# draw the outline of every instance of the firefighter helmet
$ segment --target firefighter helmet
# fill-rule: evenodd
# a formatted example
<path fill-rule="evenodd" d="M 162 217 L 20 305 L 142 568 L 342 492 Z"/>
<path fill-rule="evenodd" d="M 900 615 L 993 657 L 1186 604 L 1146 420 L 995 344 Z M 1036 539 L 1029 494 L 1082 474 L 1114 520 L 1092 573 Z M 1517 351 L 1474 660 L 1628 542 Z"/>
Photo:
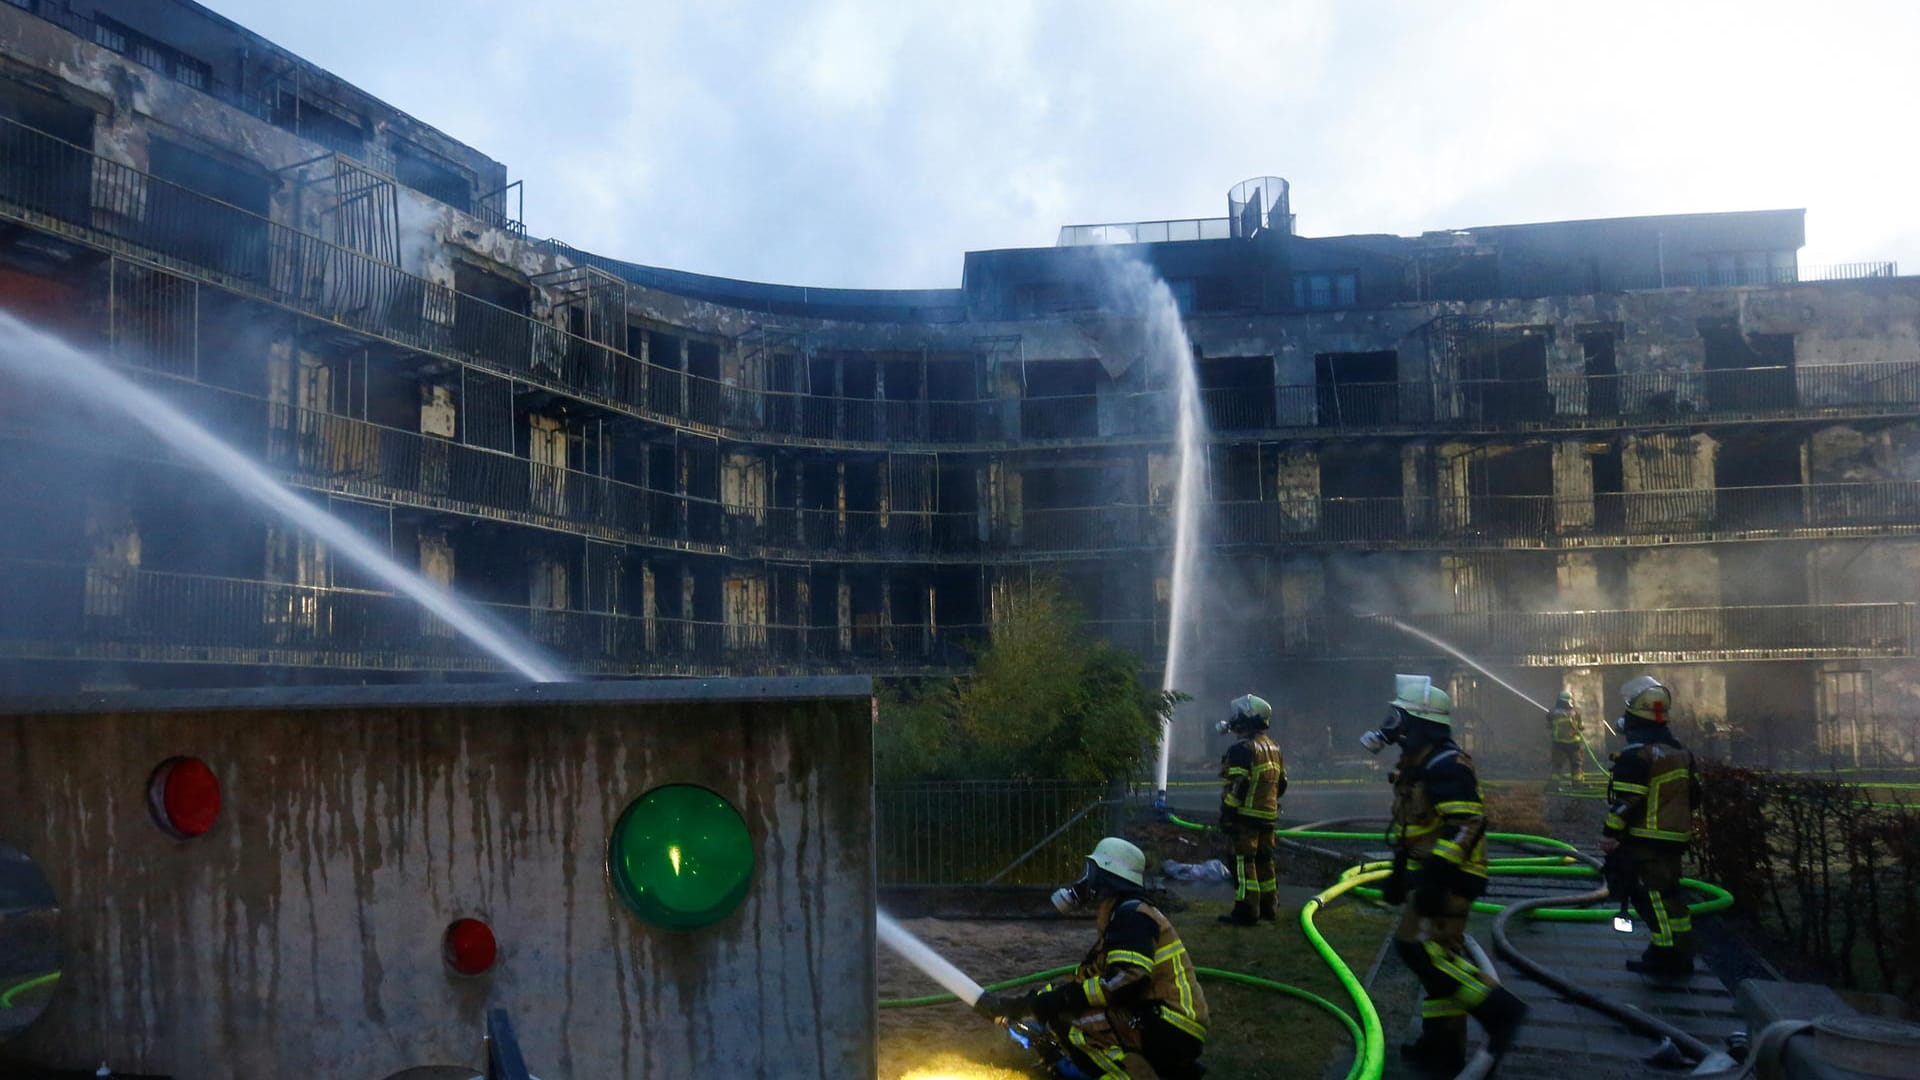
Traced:
<path fill-rule="evenodd" d="M 1573 704 L 1573 696 L 1570 691 L 1562 690 L 1558 695 L 1557 699 L 1559 703 L 1569 705 Z"/>
<path fill-rule="evenodd" d="M 1430 676 L 1395 674 L 1395 695 L 1391 705 L 1409 714 L 1450 728 L 1452 701 L 1447 693 L 1434 686 Z"/>
<path fill-rule="evenodd" d="M 1270 726 L 1273 710 L 1267 701 L 1253 694 L 1247 694 L 1233 700 L 1230 704 L 1231 712 L 1227 723 L 1229 730 L 1267 730 Z"/>
<path fill-rule="evenodd" d="M 1627 715 L 1666 724 L 1672 700 L 1670 691 L 1651 675 L 1641 675 L 1627 682 L 1620 688 Z"/>
<path fill-rule="evenodd" d="M 1097 843 L 1088 859 L 1096 867 L 1136 886 L 1144 886 L 1144 874 L 1146 863 L 1144 853 L 1135 845 L 1119 837 L 1105 837 Z"/>

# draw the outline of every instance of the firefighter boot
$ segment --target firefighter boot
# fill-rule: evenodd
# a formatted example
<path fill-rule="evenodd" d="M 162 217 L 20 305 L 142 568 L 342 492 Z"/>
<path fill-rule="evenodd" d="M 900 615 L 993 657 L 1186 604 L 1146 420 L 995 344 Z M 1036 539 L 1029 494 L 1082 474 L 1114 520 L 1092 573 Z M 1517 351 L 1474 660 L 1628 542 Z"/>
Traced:
<path fill-rule="evenodd" d="M 1219 922 L 1226 925 L 1243 926 L 1257 926 L 1258 919 L 1252 901 L 1243 899 L 1236 902 L 1231 912 L 1217 916 Z"/>
<path fill-rule="evenodd" d="M 1418 1039 L 1400 1046 L 1401 1059 L 1410 1066 L 1424 1072 L 1451 1077 L 1460 1072 L 1466 1064 L 1464 1017 L 1427 1017 L 1422 1020 L 1422 1032 Z"/>
<path fill-rule="evenodd" d="M 1269 891 L 1262 894 L 1259 906 L 1259 919 L 1267 921 L 1278 921 L 1278 914 L 1277 893 Z"/>
<path fill-rule="evenodd" d="M 1504 1053 L 1511 1047 L 1518 1030 L 1530 1009 L 1523 1001 L 1503 986 L 1495 986 L 1484 1001 L 1471 1012 L 1486 1032 L 1488 1052 L 1497 1056 Z"/>

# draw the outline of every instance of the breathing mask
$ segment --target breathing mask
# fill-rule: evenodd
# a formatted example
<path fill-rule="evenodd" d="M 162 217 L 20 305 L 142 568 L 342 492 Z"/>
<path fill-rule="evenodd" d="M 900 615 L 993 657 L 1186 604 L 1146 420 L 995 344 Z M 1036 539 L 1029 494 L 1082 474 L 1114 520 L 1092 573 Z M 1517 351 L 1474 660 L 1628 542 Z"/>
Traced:
<path fill-rule="evenodd" d="M 1362 746 L 1372 754 L 1378 754 L 1388 746 L 1398 744 L 1404 739 L 1409 725 L 1405 714 L 1399 708 L 1393 708 L 1377 728 L 1363 733 L 1359 740 Z"/>
<path fill-rule="evenodd" d="M 1080 879 L 1069 885 L 1056 890 L 1050 895 L 1051 904 L 1062 914 L 1069 914 L 1084 907 L 1096 899 L 1099 888 L 1096 868 L 1089 859 Z"/>

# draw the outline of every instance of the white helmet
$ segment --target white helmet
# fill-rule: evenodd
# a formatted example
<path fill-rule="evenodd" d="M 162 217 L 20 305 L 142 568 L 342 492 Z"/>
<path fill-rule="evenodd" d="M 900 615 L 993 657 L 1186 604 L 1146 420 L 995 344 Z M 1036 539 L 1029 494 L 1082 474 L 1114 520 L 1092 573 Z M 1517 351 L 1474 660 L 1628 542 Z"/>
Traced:
<path fill-rule="evenodd" d="M 1106 837 L 1099 841 L 1088 858 L 1093 865 L 1137 886 L 1144 886 L 1144 875 L 1146 864 L 1144 853 L 1135 845 L 1119 837 Z"/>
<path fill-rule="evenodd" d="M 1270 704 L 1264 699 L 1252 694 L 1247 694 L 1232 700 L 1228 719 L 1222 722 L 1221 731 L 1249 730 L 1267 730 L 1270 726 L 1273 710 Z"/>
<path fill-rule="evenodd" d="M 1669 690 L 1651 675 L 1642 675 L 1628 681 L 1620 688 L 1627 715 L 1666 724 L 1673 699 Z"/>
<path fill-rule="evenodd" d="M 1449 695 L 1433 685 L 1430 676 L 1395 674 L 1395 695 L 1391 705 L 1412 715 L 1450 728 L 1452 703 Z"/>

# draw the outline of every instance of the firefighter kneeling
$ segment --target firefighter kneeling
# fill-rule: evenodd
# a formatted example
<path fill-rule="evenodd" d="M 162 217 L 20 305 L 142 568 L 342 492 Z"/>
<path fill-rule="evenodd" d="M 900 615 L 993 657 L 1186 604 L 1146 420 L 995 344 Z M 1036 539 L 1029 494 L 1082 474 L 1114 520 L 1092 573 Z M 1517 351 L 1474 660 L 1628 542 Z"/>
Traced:
<path fill-rule="evenodd" d="M 1691 839 L 1693 813 L 1702 798 L 1694 758 L 1670 732 L 1667 721 L 1672 699 L 1669 690 L 1651 676 L 1639 676 L 1623 685 L 1622 732 L 1628 743 L 1615 757 L 1607 794 L 1608 810 L 1600 845 L 1617 872 L 1609 877 L 1625 885 L 1634 906 L 1651 930 L 1652 941 L 1640 959 L 1627 961 L 1628 969 L 1645 974 L 1684 976 L 1693 970 L 1690 912 L 1681 886 L 1682 860 Z"/>
<path fill-rule="evenodd" d="M 1251 927 L 1260 919 L 1277 920 L 1277 874 L 1275 833 L 1281 797 L 1287 788 L 1284 758 L 1278 744 L 1268 735 L 1273 709 L 1265 699 L 1249 694 L 1233 700 L 1229 716 L 1219 728 L 1240 738 L 1224 755 L 1220 775 L 1224 783 L 1219 824 L 1231 847 L 1237 901 L 1231 913 L 1219 916 L 1220 922 Z"/>
<path fill-rule="evenodd" d="M 975 1010 L 994 1019 L 1015 1019 L 1030 1014 L 1047 1026 L 1071 1060 L 1051 1063 L 1056 1075 L 1064 1077 L 1189 1080 L 1205 1073 L 1198 1061 L 1207 1039 L 1207 1006 L 1191 960 L 1173 924 L 1144 897 L 1145 854 L 1124 839 L 1109 837 L 1097 843 L 1078 882 L 1054 893 L 1055 906 L 1065 912 L 1095 904 L 1098 938 L 1070 982 L 1051 983 L 1037 991 L 986 991 L 976 1003 Z"/>
<path fill-rule="evenodd" d="M 1401 757 L 1391 777 L 1394 787 L 1393 815 L 1388 838 L 1395 852 L 1393 872 L 1384 891 L 1388 903 L 1401 904 L 1412 894 L 1394 933 L 1395 949 L 1423 985 L 1422 1033 L 1418 1040 L 1401 1046 L 1403 1058 L 1418 1068 L 1453 1074 L 1465 1067 L 1466 1015 L 1477 1018 L 1487 1033 L 1487 1049 L 1496 1056 L 1508 1049 L 1528 1008 L 1516 995 L 1485 976 L 1464 953 L 1465 928 L 1473 900 L 1485 892 L 1487 876 L 1485 815 L 1472 762 L 1451 738 L 1451 699 L 1425 676 L 1396 675 L 1391 712 L 1380 728 L 1362 735 L 1362 745 L 1375 754 L 1389 745 L 1401 746 Z"/>

